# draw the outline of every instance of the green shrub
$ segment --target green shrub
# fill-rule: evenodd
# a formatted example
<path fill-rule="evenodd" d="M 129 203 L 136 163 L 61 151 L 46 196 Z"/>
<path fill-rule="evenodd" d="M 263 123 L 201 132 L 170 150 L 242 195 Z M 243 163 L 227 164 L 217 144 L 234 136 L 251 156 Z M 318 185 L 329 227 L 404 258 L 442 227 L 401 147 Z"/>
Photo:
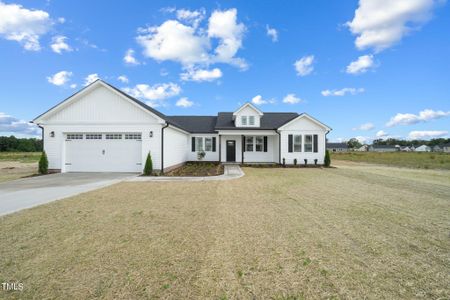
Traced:
<path fill-rule="evenodd" d="M 149 152 L 146 159 L 146 161 L 143 173 L 144 173 L 144 175 L 148 176 L 152 175 L 153 169 L 153 167 L 151 155 Z"/>
<path fill-rule="evenodd" d="M 331 160 L 329 152 L 329 150 L 326 150 L 324 161 L 324 165 L 327 167 L 329 167 L 331 164 Z"/>
<path fill-rule="evenodd" d="M 47 156 L 45 152 L 46 151 L 43 151 L 39 161 L 38 168 L 39 174 L 48 174 L 48 161 Z"/>

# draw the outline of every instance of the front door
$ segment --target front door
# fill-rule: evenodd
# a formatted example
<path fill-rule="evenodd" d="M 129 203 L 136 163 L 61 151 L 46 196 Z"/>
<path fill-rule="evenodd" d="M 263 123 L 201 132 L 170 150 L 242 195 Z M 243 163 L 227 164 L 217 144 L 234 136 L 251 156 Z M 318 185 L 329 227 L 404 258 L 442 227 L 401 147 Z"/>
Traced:
<path fill-rule="evenodd" d="M 236 160 L 236 142 L 233 140 L 227 140 L 226 143 L 226 161 L 229 162 L 235 162 Z"/>

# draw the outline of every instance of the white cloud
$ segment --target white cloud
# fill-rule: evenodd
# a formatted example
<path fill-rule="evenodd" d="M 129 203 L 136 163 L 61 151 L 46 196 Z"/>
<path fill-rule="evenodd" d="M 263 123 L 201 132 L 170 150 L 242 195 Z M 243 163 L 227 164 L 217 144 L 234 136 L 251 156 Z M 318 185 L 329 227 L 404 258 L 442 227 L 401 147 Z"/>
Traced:
<path fill-rule="evenodd" d="M 336 90 L 324 90 L 320 93 L 324 96 L 345 96 L 346 94 L 355 95 L 359 93 L 363 93 L 365 89 L 361 88 L 342 88 L 344 89 Z"/>
<path fill-rule="evenodd" d="M 198 82 L 205 81 L 213 81 L 222 77 L 222 72 L 219 68 L 215 68 L 211 70 L 207 70 L 190 68 L 184 73 L 180 73 L 181 80 L 186 81 L 194 81 Z"/>
<path fill-rule="evenodd" d="M 84 86 L 86 86 L 94 82 L 99 79 L 99 77 L 97 73 L 92 73 L 94 74 L 90 74 L 86 77 L 85 78 Z"/>
<path fill-rule="evenodd" d="M 192 101 L 188 100 L 188 98 L 186 97 L 182 97 L 184 98 L 180 98 L 176 103 L 176 106 L 181 107 L 187 108 L 193 106 L 194 103 Z"/>
<path fill-rule="evenodd" d="M 448 131 L 411 131 L 408 136 L 411 139 L 419 139 L 436 138 L 443 137 L 448 135 Z"/>
<path fill-rule="evenodd" d="M 271 38 L 272 42 L 277 42 L 278 40 L 278 31 L 274 28 L 272 28 L 268 25 L 266 25 L 266 32 L 267 36 L 269 36 Z"/>
<path fill-rule="evenodd" d="M 253 97 L 251 101 L 252 103 L 256 105 L 271 104 L 275 103 L 275 100 L 273 99 L 263 99 L 261 95 L 256 95 L 258 96 Z"/>
<path fill-rule="evenodd" d="M 352 74 L 357 74 L 364 73 L 369 69 L 375 67 L 375 64 L 373 59 L 373 55 L 362 55 L 364 56 L 360 56 L 357 60 L 352 62 L 347 66 L 346 71 L 347 73 Z"/>
<path fill-rule="evenodd" d="M 353 130 L 361 130 L 366 131 L 374 129 L 375 127 L 373 123 L 367 122 L 369 123 L 365 123 L 359 126 L 352 129 Z"/>
<path fill-rule="evenodd" d="M 134 56 L 135 51 L 132 49 L 128 49 L 126 52 L 124 58 L 123 56 L 123 60 L 126 64 L 131 65 L 136 65 L 140 64 L 139 62 Z"/>
<path fill-rule="evenodd" d="M 2 112 L 0 112 L 0 135 L 13 134 L 25 135 L 30 136 L 40 136 L 41 132 L 40 128 L 35 125 L 23 120 L 18 119 Z"/>
<path fill-rule="evenodd" d="M 40 37 L 48 32 L 52 26 L 52 21 L 47 12 L 40 10 L 30 10 L 25 8 L 21 5 L 15 4 L 7 4 L 0 1 L 0 36 L 8 40 L 18 41 L 23 46 L 25 50 L 34 51 L 39 51 L 41 48 L 39 41 Z"/>
<path fill-rule="evenodd" d="M 355 138 L 362 144 L 366 144 L 373 140 L 372 138 L 364 136 L 356 136 Z"/>
<path fill-rule="evenodd" d="M 59 17 L 57 20 L 58 23 L 63 24 L 67 21 L 66 20 L 64 17 Z"/>
<path fill-rule="evenodd" d="M 149 105 L 154 107 L 159 106 L 162 104 L 161 100 L 180 94 L 181 90 L 180 86 L 174 83 L 165 83 L 161 84 L 156 84 L 152 86 L 145 84 L 139 84 L 132 88 L 124 88 L 123 90 L 127 93 L 134 97 L 146 100 L 148 100 L 146 103 Z"/>
<path fill-rule="evenodd" d="M 204 19 L 205 15 L 205 9 L 201 8 L 203 9 L 195 10 L 190 10 L 182 9 L 176 10 L 176 15 L 178 20 L 188 22 L 186 23 L 192 24 L 194 28 L 197 28 L 202 20 Z"/>
<path fill-rule="evenodd" d="M 283 99 L 283 103 L 292 104 L 296 104 L 301 102 L 303 101 L 294 94 L 293 93 L 286 95 Z"/>
<path fill-rule="evenodd" d="M 298 76 L 305 76 L 310 74 L 314 69 L 313 65 L 314 61 L 314 55 L 308 55 L 310 56 L 305 56 L 295 62 L 294 65 Z"/>
<path fill-rule="evenodd" d="M 384 138 L 388 136 L 388 133 L 382 130 L 380 130 L 376 133 L 376 137 L 379 138 Z"/>
<path fill-rule="evenodd" d="M 429 109 L 425 109 L 417 115 L 409 113 L 398 113 L 387 122 L 385 126 L 391 127 L 399 125 L 408 125 L 415 124 L 421 122 L 426 122 L 432 120 L 446 117 L 450 116 L 450 111 L 444 112 L 446 111 L 436 111 Z"/>
<path fill-rule="evenodd" d="M 439 0 L 379 0 L 375 1 L 371 0 L 359 0 L 359 6 L 355 12 L 353 20 L 346 23 L 352 33 L 357 36 L 355 44 L 358 49 L 374 48 L 376 52 L 390 47 L 411 31 L 418 28 L 430 19 L 432 9 Z"/>
<path fill-rule="evenodd" d="M 70 52 L 74 50 L 66 43 L 67 37 L 63 36 L 56 36 L 52 38 L 52 42 L 51 47 L 54 52 L 60 54 L 64 51 Z"/>
<path fill-rule="evenodd" d="M 77 86 L 78 85 L 74 83 L 70 85 L 70 88 L 75 89 Z"/>
<path fill-rule="evenodd" d="M 125 75 L 121 75 L 117 77 L 117 80 L 123 83 L 128 83 L 129 81 L 129 80 Z"/>
<path fill-rule="evenodd" d="M 65 84 L 69 81 L 71 76 L 72 76 L 72 72 L 66 71 L 61 71 L 59 72 L 54 74 L 54 75 L 47 77 L 48 82 L 57 86 L 61 86 Z"/>

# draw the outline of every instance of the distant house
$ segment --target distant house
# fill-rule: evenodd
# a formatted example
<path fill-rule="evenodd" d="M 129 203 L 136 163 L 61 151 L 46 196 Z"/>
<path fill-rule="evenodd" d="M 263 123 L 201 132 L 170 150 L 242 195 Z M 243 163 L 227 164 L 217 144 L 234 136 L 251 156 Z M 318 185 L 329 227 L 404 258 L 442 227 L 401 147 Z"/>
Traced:
<path fill-rule="evenodd" d="M 416 152 L 431 152 L 431 147 L 430 147 L 426 145 L 422 145 L 416 148 L 415 149 Z"/>
<path fill-rule="evenodd" d="M 392 152 L 399 151 L 399 148 L 395 146 L 391 145 L 370 145 L 368 151 L 373 152 Z"/>
<path fill-rule="evenodd" d="M 403 152 L 410 152 L 415 150 L 411 147 L 407 146 L 402 146 L 404 147 L 400 147 L 400 151 Z"/>
<path fill-rule="evenodd" d="M 431 147 L 433 152 L 443 152 L 443 150 L 442 145 L 436 145 L 432 147 Z"/>
<path fill-rule="evenodd" d="M 450 143 L 446 143 L 446 144 L 441 145 L 442 151 L 446 153 L 450 153 Z"/>
<path fill-rule="evenodd" d="M 345 143 L 327 143 L 326 145 L 326 149 L 332 152 L 347 152 L 348 150 L 348 145 Z"/>
<path fill-rule="evenodd" d="M 356 149 L 355 150 L 355 151 L 362 152 L 367 152 L 369 147 L 369 145 L 365 145 L 367 144 L 363 145 L 360 147 Z"/>

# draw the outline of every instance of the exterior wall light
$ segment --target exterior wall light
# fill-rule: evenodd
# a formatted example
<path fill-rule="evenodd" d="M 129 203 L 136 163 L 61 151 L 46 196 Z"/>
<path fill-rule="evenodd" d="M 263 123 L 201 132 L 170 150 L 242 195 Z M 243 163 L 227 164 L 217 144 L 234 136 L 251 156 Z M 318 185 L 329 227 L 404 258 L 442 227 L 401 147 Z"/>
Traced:
<path fill-rule="evenodd" d="M 50 132 L 50 137 L 54 138 L 55 136 L 55 132 L 53 131 Z"/>
<path fill-rule="evenodd" d="M 151 139 L 153 136 L 153 131 L 150 131 L 149 136 Z"/>

